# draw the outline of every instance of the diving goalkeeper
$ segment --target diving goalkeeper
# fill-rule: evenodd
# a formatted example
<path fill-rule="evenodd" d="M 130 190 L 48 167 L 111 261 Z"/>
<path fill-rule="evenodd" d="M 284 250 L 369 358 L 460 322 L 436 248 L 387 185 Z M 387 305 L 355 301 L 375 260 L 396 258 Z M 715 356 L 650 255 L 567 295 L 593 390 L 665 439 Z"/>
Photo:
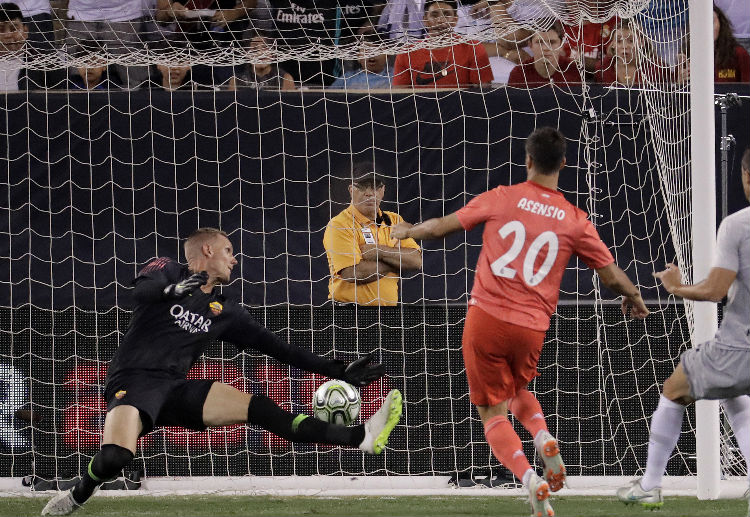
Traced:
<path fill-rule="evenodd" d="M 402 413 L 401 393 L 392 389 L 379 410 L 364 424 L 353 426 L 334 425 L 303 415 L 290 414 L 262 394 L 248 394 L 226 384 L 209 380 L 186 380 L 187 372 L 211 341 L 220 340 L 231 342 L 240 349 L 253 348 L 287 364 L 363 387 L 385 375 L 385 367 L 372 363 L 369 354 L 350 363 L 324 358 L 287 343 L 258 323 L 240 305 L 225 298 L 216 286 L 229 282 L 232 270 L 237 263 L 231 242 L 223 231 L 211 228 L 199 228 L 184 243 L 187 267 L 169 258 L 157 258 L 145 266 L 134 281 L 135 306 L 131 322 L 121 344 L 109 365 L 104 395 L 108 405 L 100 450 L 91 460 L 76 486 L 51 498 L 41 515 L 68 515 L 89 499 L 102 483 L 117 476 L 134 456 L 138 438 L 160 426 L 179 426 L 194 430 L 245 423 L 256 425 L 291 442 L 331 444 L 359 448 L 368 454 L 380 454 Z"/>

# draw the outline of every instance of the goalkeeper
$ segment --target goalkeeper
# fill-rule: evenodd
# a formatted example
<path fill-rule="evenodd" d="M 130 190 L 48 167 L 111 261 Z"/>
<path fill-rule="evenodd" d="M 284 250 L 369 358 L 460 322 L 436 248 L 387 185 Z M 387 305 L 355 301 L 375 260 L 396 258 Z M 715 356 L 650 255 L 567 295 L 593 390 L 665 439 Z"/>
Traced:
<path fill-rule="evenodd" d="M 359 448 L 368 454 L 378 454 L 383 450 L 391 432 L 400 419 L 402 408 L 401 393 L 391 390 L 380 409 L 365 424 L 354 426 L 333 425 L 307 416 L 288 413 L 263 394 L 250 395 L 225 384 L 208 380 L 186 380 L 187 372 L 209 343 L 215 340 L 226 340 L 241 349 L 251 347 L 294 367 L 346 381 L 361 388 L 385 375 L 385 367 L 372 363 L 369 355 L 350 363 L 324 358 L 287 343 L 255 321 L 240 305 L 225 298 L 216 286 L 229 282 L 232 270 L 237 263 L 231 242 L 223 231 L 201 227 L 184 242 L 187 267 L 169 258 L 157 258 L 143 268 L 134 282 L 135 307 L 130 325 L 108 368 L 105 390 L 107 410 L 100 450 L 92 459 L 75 487 L 53 497 L 42 511 L 42 515 L 66 515 L 74 511 L 93 495 L 101 483 L 116 477 L 134 456 L 138 438 L 160 426 L 179 426 L 194 430 L 245 423 L 256 425 L 289 441 L 300 443 L 321 443 Z"/>

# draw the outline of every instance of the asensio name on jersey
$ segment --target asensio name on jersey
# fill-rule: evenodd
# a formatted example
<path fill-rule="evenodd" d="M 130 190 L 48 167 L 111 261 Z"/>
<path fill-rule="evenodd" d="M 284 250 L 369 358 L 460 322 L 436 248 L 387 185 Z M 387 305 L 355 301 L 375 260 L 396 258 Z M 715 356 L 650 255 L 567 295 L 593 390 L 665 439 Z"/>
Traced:
<path fill-rule="evenodd" d="M 553 218 L 561 221 L 565 218 L 566 214 L 565 210 L 556 206 L 542 203 L 530 200 L 523 196 L 518 202 L 517 207 L 535 214 Z"/>

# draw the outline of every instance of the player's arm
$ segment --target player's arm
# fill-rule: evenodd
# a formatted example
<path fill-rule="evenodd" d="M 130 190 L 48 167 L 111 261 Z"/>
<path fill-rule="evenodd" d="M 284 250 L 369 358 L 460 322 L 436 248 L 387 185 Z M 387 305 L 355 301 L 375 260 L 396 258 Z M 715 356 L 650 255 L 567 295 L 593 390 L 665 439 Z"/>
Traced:
<path fill-rule="evenodd" d="M 372 356 L 368 354 L 350 363 L 334 359 L 330 359 L 319 356 L 304 348 L 295 346 L 287 342 L 255 321 L 246 311 L 239 309 L 233 323 L 220 337 L 232 343 L 239 349 L 253 348 L 284 363 L 306 371 L 317 373 L 335 379 L 340 379 L 360 387 L 368 385 L 385 375 L 385 367 L 380 364 L 371 364 Z"/>
<path fill-rule="evenodd" d="M 400 222 L 393 227 L 391 231 L 391 237 L 400 240 L 408 238 L 412 238 L 416 240 L 435 239 L 443 237 L 449 234 L 464 229 L 455 212 L 444 217 L 438 218 L 433 218 L 416 225 L 404 222 Z"/>
<path fill-rule="evenodd" d="M 206 272 L 195 273 L 187 278 L 179 279 L 183 268 L 173 260 L 159 258 L 152 261 L 143 268 L 134 282 L 135 286 L 132 295 L 135 302 L 140 304 L 149 303 L 155 303 L 165 300 L 176 300 L 188 295 L 207 282 L 208 276 Z"/>
<path fill-rule="evenodd" d="M 596 271 L 604 285 L 623 297 L 622 306 L 623 315 L 629 312 L 633 317 L 641 319 L 646 317 L 649 313 L 638 289 L 619 266 L 612 262 L 606 266 L 596 269 Z"/>
<path fill-rule="evenodd" d="M 399 246 L 375 245 L 374 244 L 361 247 L 362 255 L 363 259 L 370 260 L 378 260 L 393 268 L 396 272 L 400 270 L 410 270 L 421 269 L 422 265 L 422 257 L 420 249 Z"/>
<path fill-rule="evenodd" d="M 697 301 L 703 301 L 720 302 L 727 294 L 738 273 L 738 272 L 719 267 L 713 267 L 706 278 L 697 284 L 683 284 L 681 281 L 681 276 L 679 268 L 675 264 L 669 263 L 664 271 L 654 273 L 654 276 L 661 281 L 666 291 L 677 296 L 687 299 Z"/>

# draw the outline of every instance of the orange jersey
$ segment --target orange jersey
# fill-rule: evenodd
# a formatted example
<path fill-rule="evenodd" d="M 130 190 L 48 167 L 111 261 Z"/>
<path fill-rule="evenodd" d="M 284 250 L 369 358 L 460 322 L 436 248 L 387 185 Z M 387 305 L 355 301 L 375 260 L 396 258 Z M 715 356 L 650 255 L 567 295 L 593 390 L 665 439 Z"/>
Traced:
<path fill-rule="evenodd" d="M 531 329 L 544 331 L 549 328 L 550 318 L 556 307 L 563 274 L 572 254 L 577 254 L 590 268 L 599 269 L 615 261 L 584 212 L 567 201 L 559 191 L 546 188 L 532 181 L 512 186 L 500 186 L 478 196 L 457 212 L 460 223 L 467 231 L 484 222 L 483 244 L 476 269 L 470 304 L 478 306 L 498 319 Z"/>

